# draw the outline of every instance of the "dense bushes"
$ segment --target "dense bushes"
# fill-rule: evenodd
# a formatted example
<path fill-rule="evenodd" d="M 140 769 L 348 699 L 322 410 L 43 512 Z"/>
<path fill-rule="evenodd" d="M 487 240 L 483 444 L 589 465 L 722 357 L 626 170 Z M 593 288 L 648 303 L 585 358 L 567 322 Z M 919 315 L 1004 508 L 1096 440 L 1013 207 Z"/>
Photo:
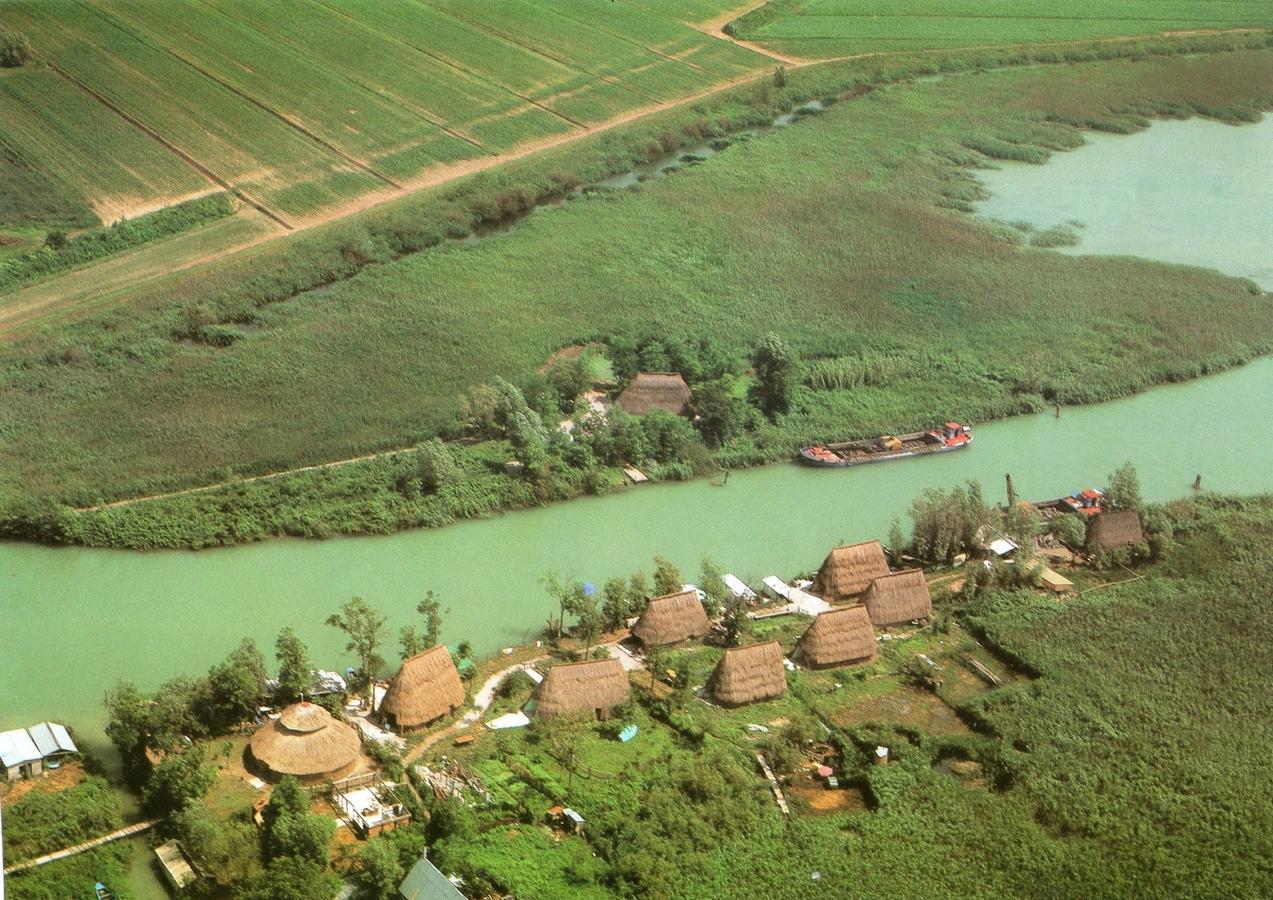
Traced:
<path fill-rule="evenodd" d="M 206 224 L 234 213 L 234 199 L 228 193 L 219 193 L 193 200 L 130 220 L 125 220 L 105 228 L 90 230 L 69 239 L 62 232 L 52 232 L 42 249 L 0 262 L 0 293 L 30 279 L 58 273 L 146 243 Z"/>

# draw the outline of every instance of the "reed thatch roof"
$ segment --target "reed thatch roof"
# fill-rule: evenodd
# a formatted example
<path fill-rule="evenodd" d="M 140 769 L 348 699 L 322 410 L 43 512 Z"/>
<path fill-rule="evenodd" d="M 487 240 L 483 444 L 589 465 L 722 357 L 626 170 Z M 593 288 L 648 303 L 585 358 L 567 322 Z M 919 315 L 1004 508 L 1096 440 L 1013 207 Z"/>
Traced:
<path fill-rule="evenodd" d="M 662 596 L 651 600 L 631 629 L 631 633 L 646 646 L 669 644 L 692 638 L 699 638 L 709 633 L 711 626 L 702 604 L 695 591 L 684 591 L 679 593 Z"/>
<path fill-rule="evenodd" d="M 782 695 L 787 687 L 781 646 L 776 640 L 764 643 L 728 649 L 707 682 L 708 689 L 717 702 L 725 706 L 736 706 L 771 699 Z"/>
<path fill-rule="evenodd" d="M 448 649 L 441 644 L 404 661 L 399 671 L 391 681 L 380 708 L 381 717 L 401 729 L 419 727 L 452 712 L 465 702 L 465 691 Z"/>
<path fill-rule="evenodd" d="M 1095 517 L 1090 527 L 1088 538 L 1089 545 L 1111 551 L 1129 545 L 1143 542 L 1143 534 L 1138 512 L 1131 510 L 1114 512 L 1105 512 Z"/>
<path fill-rule="evenodd" d="M 679 373 L 659 373 L 641 372 L 634 376 L 617 398 L 617 406 L 631 415 L 643 415 L 653 409 L 661 409 L 676 415 L 685 414 L 688 410 L 692 392 Z"/>
<path fill-rule="evenodd" d="M 873 580 L 888 573 L 888 565 L 881 545 L 878 539 L 835 548 L 828 555 L 813 582 L 810 592 L 830 602 L 837 602 L 854 597 L 867 590 Z"/>
<path fill-rule="evenodd" d="M 610 658 L 555 665 L 550 669 L 536 691 L 535 715 L 547 717 L 576 714 L 594 714 L 604 719 L 612 709 L 627 698 L 630 688 L 629 681 L 619 659 Z"/>
<path fill-rule="evenodd" d="M 273 775 L 290 775 L 306 780 L 340 776 L 357 763 L 360 751 L 360 741 L 353 727 L 332 717 L 325 708 L 305 701 L 286 707 L 278 719 L 272 719 L 259 728 L 250 739 L 249 747 L 252 758 Z"/>
<path fill-rule="evenodd" d="M 830 610 L 818 615 L 800 639 L 792 655 L 794 660 L 810 667 L 829 667 L 873 660 L 877 654 L 877 647 L 870 617 L 864 605 Z"/>
<path fill-rule="evenodd" d="M 914 569 L 887 575 L 877 578 L 872 582 L 863 599 L 863 603 L 873 624 L 880 627 L 900 624 L 911 621 L 929 618 L 932 613 L 931 594 L 921 569 Z"/>

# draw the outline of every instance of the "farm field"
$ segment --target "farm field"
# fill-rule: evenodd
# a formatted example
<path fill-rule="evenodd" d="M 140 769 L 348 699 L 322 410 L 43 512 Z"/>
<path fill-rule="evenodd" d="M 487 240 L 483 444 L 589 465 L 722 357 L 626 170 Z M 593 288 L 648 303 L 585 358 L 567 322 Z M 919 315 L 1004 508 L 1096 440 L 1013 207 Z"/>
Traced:
<path fill-rule="evenodd" d="M 881 89 L 786 130 L 735 144 L 709 161 L 630 191 L 597 194 L 531 216 L 516 232 L 470 246 L 454 242 L 351 273 L 350 253 L 379 254 L 370 233 L 331 232 L 319 243 L 294 245 L 281 275 L 263 246 L 249 260 L 147 286 L 136 307 L 88 318 L 14 344 L 0 384 L 0 431 L 7 445 L 0 489 L 14 503 L 31 495 L 92 501 L 211 481 L 216 470 L 260 472 L 405 446 L 454 423 L 460 392 L 496 375 L 523 379 L 564 343 L 601 332 L 709 335 L 740 353 L 773 328 L 807 356 L 886 353 L 904 378 L 860 394 L 815 391 L 761 440 L 790 441 L 831 428 L 882 429 L 964 408 L 981 420 L 1041 405 L 1043 394 L 1066 402 L 1102 399 L 1251 356 L 1273 338 L 1266 302 L 1239 281 L 1208 272 L 1127 259 L 1075 258 L 1012 244 L 985 224 L 949 207 L 976 195 L 968 165 L 986 161 L 969 146 L 1067 147 L 1082 138 L 1073 121 L 1136 128 L 1136 119 L 1113 116 L 1110 108 L 1242 109 L 1273 76 L 1273 53 L 1239 51 L 1198 57 L 1008 70 Z M 184 345 L 175 340 L 195 315 L 255 325 L 230 346 Z M 323 290 L 295 295 L 286 287 L 316 272 Z M 530 178 L 585 155 L 537 159 Z M 72 347 L 82 364 L 37 363 Z M 1037 335 L 1064 332 L 1073 339 L 1043 347 Z M 905 362 L 942 358 L 941 372 Z M 447 221 L 445 203 L 427 213 Z"/>
<path fill-rule="evenodd" d="M 992 591 L 970 600 L 936 594 L 934 624 L 893 636 L 874 663 L 834 670 L 788 672 L 785 696 L 727 710 L 695 697 L 722 652 L 714 646 L 664 652 L 667 667 L 684 677 L 684 689 L 662 684 L 653 702 L 645 671 L 631 678 L 638 701 L 625 705 L 610 722 L 539 722 L 521 731 L 485 733 L 464 749 L 438 744 L 429 753 L 459 758 L 494 795 L 493 805 L 476 804 L 469 828 L 462 819 L 432 846 L 437 857 L 510 891 L 542 897 L 609 895 L 726 898 L 744 892 L 774 897 L 975 896 L 1045 896 L 1265 896 L 1273 885 L 1266 867 L 1273 825 L 1264 797 L 1271 785 L 1257 727 L 1273 711 L 1253 662 L 1271 633 L 1258 588 L 1273 574 L 1273 503 L 1268 499 L 1209 498 L 1170 507 L 1176 543 L 1129 582 L 1124 572 L 1082 573 L 1094 590 L 1062 600 L 1030 590 Z M 834 792 L 810 776 L 813 764 L 799 749 L 811 739 L 828 741 L 842 788 Z M 786 790 L 792 814 L 784 819 L 754 761 L 757 749 L 791 775 Z M 777 639 L 788 652 L 809 621 L 793 617 L 758 623 L 747 641 Z M 553 802 L 567 803 L 587 821 L 583 837 L 551 831 L 542 812 Z M 1006 680 L 992 689 L 962 660 L 970 652 Z M 931 659 L 936 688 L 917 686 L 906 668 Z M 614 737 L 624 722 L 639 726 L 630 744 Z M 890 748 L 888 766 L 870 765 L 877 745 Z M 507 709 L 526 700 L 514 692 Z"/>
<path fill-rule="evenodd" d="M 937 50 L 996 45 L 1071 41 L 1225 28 L 1267 28 L 1273 25 L 1273 7 L 1259 0 L 1050 0 L 1001 0 L 944 2 L 901 0 L 776 0 L 732 22 L 734 36 L 793 56 L 813 58 L 913 50 Z"/>
<path fill-rule="evenodd" d="M 712 38 L 671 17 L 612 3 L 449 2 L 305 0 L 303 16 L 272 3 L 181 0 L 149 4 L 52 0 L 5 4 L 0 25 L 27 34 L 36 55 L 23 71 L 0 79 L 0 107 L 11 126 L 4 149 L 38 175 L 66 210 L 49 209 L 50 223 L 92 215 L 105 222 L 216 187 L 228 187 L 287 227 L 302 224 L 407 190 L 414 181 L 472 160 L 585 130 L 631 110 L 662 104 L 761 72 L 770 60 L 726 40 Z M 8 214 L 15 225 L 39 215 L 39 202 Z M 92 122 L 107 140 L 87 142 L 83 122 Z"/>

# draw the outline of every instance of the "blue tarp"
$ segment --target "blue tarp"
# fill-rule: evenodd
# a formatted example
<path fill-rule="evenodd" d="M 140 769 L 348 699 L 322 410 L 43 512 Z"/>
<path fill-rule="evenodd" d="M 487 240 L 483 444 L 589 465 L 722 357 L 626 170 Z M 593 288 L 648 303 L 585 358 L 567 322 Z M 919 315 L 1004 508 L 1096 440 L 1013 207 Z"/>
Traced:
<path fill-rule="evenodd" d="M 620 741 L 626 743 L 633 739 L 638 732 L 638 726 L 634 724 L 629 724 L 622 729 L 619 734 Z"/>

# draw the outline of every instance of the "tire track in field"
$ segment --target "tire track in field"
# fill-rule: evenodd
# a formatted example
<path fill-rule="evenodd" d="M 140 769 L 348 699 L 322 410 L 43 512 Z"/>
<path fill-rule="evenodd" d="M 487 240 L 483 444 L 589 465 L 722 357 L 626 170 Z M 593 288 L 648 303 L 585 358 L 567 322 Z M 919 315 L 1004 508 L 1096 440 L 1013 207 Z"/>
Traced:
<path fill-rule="evenodd" d="M 652 103 L 660 102 L 658 98 L 641 92 L 622 82 L 618 77 L 611 75 L 601 75 L 567 59 L 556 55 L 545 49 L 523 41 L 506 32 L 486 25 L 478 21 L 470 19 L 448 10 L 445 14 L 472 27 L 496 36 L 503 40 L 595 79 L 608 83 L 641 100 Z"/>
<path fill-rule="evenodd" d="M 186 151 L 95 89 L 51 60 L 44 59 L 49 68 L 136 128 L 166 148 L 209 180 L 217 184 L 288 231 L 294 230 L 294 225 L 242 189 L 220 175 Z"/>
<path fill-rule="evenodd" d="M 573 126 L 586 129 L 587 125 L 549 107 L 509 86 L 492 80 L 444 56 L 439 55 L 410 41 L 382 31 L 338 8 L 330 5 L 324 0 L 309 0 L 314 4 L 324 7 L 334 14 L 347 19 L 356 25 L 374 33 L 385 39 L 429 58 L 461 74 L 466 78 L 478 81 L 495 89 L 504 91 L 526 103 L 565 121 Z M 438 15 L 446 15 L 443 11 L 437 10 Z"/>
<path fill-rule="evenodd" d="M 474 138 L 460 131 L 448 123 L 445 117 L 427 107 L 405 100 L 396 94 L 383 93 L 347 74 L 341 67 L 330 63 L 326 66 L 333 74 L 356 87 L 382 100 L 392 99 L 400 106 L 449 135 L 474 147 L 484 154 L 492 153 Z M 256 32 L 268 41 L 289 46 L 295 51 L 308 58 L 310 48 L 297 45 L 282 35 L 271 35 L 251 21 L 232 14 L 213 5 L 207 0 L 199 1 L 215 14 L 232 19 L 241 25 Z"/>
<path fill-rule="evenodd" d="M 267 114 L 339 158 L 396 189 L 401 189 L 401 185 L 377 169 L 365 160 L 361 160 L 304 126 L 294 121 L 262 100 L 230 83 L 193 60 L 186 57 L 162 43 L 159 38 L 152 36 L 157 43 L 153 43 L 131 28 L 118 24 L 125 31 L 141 43 L 167 55 Z M 102 16 L 111 20 L 115 17 L 101 11 Z"/>

